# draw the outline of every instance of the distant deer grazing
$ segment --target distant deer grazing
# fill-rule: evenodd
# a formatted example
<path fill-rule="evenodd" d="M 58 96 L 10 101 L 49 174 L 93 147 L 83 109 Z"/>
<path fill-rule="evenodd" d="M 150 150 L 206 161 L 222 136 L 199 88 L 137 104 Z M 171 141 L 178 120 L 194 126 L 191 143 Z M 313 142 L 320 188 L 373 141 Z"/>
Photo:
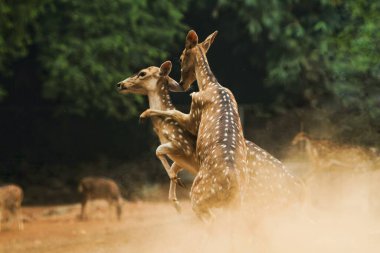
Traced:
<path fill-rule="evenodd" d="M 21 204 L 23 200 L 23 192 L 21 188 L 19 186 L 11 184 L 11 185 L 0 186 L 0 231 L 2 230 L 3 216 L 4 213 L 7 212 L 9 219 L 13 218 L 15 217 L 18 225 L 18 229 L 21 230 L 23 229 L 23 222 L 21 212 Z"/>
<path fill-rule="evenodd" d="M 177 173 L 183 168 L 194 174 L 198 173 L 199 169 L 199 165 L 196 159 L 195 152 L 196 137 L 176 122 L 170 119 L 163 119 L 160 117 L 152 117 L 153 127 L 162 144 L 173 147 L 170 149 L 166 148 L 164 149 L 160 148 L 162 145 L 157 149 L 157 155 L 161 161 L 164 159 L 163 164 L 171 180 L 169 194 L 169 200 L 173 201 L 175 207 L 179 210 L 180 208 L 176 195 Z M 120 93 L 125 94 L 143 94 L 148 96 L 150 108 L 165 111 L 174 109 L 169 96 L 169 91 L 182 91 L 182 88 L 172 79 L 168 76 L 171 69 L 171 63 L 168 61 L 162 64 L 160 68 L 156 67 L 151 67 L 140 70 L 137 74 L 130 77 L 117 84 Z M 268 153 L 250 141 L 246 140 L 247 149 L 247 160 L 251 169 L 250 170 L 251 175 L 256 183 L 253 188 L 254 193 L 261 196 L 267 193 L 274 193 L 276 188 L 281 187 L 281 190 L 276 192 L 283 198 L 289 193 L 285 190 L 290 181 L 294 183 L 295 179 L 278 160 L 273 157 Z M 174 162 L 170 168 L 166 159 L 165 155 L 169 157 Z M 282 179 L 273 181 L 273 178 Z M 270 201 L 273 201 L 273 197 Z"/>
<path fill-rule="evenodd" d="M 212 72 L 207 61 L 206 54 L 217 33 L 212 34 L 203 42 L 198 44 L 198 36 L 194 31 L 190 31 L 187 36 L 184 50 L 181 56 L 181 84 L 186 90 L 197 79 L 200 92 L 192 93 L 192 102 L 189 115 L 175 110 L 162 111 L 149 109 L 143 113 L 140 117 L 157 116 L 166 116 L 174 119 L 190 132 L 197 136 L 196 152 L 199 165 L 199 172 L 194 180 L 191 191 L 191 201 L 193 210 L 202 219 L 207 219 L 212 215 L 211 208 L 218 207 L 239 205 L 245 183 L 247 171 L 247 149 L 241 125 L 236 102 L 231 91 L 219 84 Z"/>
<path fill-rule="evenodd" d="M 116 209 L 116 215 L 119 220 L 121 219 L 122 211 L 122 204 L 123 200 L 118 186 L 113 180 L 107 178 L 95 177 L 86 177 L 80 180 L 78 189 L 82 196 L 81 207 L 81 211 L 80 218 L 85 220 L 86 216 L 86 206 L 89 200 L 102 199 L 108 202 L 110 208 L 115 205 Z"/>
<path fill-rule="evenodd" d="M 365 171 L 374 169 L 375 165 L 374 163 L 375 157 L 372 151 L 362 147 L 347 145 L 340 145 L 329 140 L 321 140 L 312 138 L 304 132 L 301 131 L 296 135 L 292 141 L 293 146 L 299 143 L 305 143 L 306 151 L 309 159 L 313 167 L 312 173 L 323 170 L 330 170 L 334 168 L 346 169 L 356 171 Z"/>

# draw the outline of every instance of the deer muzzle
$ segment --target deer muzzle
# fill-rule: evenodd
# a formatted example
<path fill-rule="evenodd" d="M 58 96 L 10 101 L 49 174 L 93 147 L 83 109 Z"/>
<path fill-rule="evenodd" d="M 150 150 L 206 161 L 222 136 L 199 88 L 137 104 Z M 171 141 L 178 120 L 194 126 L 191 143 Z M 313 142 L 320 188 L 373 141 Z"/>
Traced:
<path fill-rule="evenodd" d="M 128 88 L 125 86 L 123 80 L 122 82 L 117 83 L 117 89 L 119 90 L 123 90 Z"/>

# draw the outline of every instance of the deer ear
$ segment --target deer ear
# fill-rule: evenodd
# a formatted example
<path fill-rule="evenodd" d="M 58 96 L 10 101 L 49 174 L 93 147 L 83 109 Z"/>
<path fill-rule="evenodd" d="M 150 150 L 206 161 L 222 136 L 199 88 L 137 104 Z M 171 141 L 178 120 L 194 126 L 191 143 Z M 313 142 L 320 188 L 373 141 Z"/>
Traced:
<path fill-rule="evenodd" d="M 201 44 L 202 48 L 207 52 L 211 45 L 214 41 L 215 38 L 218 33 L 218 31 L 216 31 L 214 32 L 207 37 Z"/>
<path fill-rule="evenodd" d="M 186 39 L 185 46 L 186 49 L 190 49 L 194 47 L 198 44 L 198 37 L 195 31 L 194 30 L 190 30 L 187 35 Z"/>
<path fill-rule="evenodd" d="M 167 77 L 167 85 L 168 89 L 172 92 L 184 92 L 184 90 L 182 86 L 177 83 L 179 82 L 177 82 L 173 79 L 169 77 L 168 79 Z"/>
<path fill-rule="evenodd" d="M 171 71 L 172 65 L 171 61 L 165 61 L 165 62 L 161 64 L 160 69 L 160 76 L 168 76 Z"/>

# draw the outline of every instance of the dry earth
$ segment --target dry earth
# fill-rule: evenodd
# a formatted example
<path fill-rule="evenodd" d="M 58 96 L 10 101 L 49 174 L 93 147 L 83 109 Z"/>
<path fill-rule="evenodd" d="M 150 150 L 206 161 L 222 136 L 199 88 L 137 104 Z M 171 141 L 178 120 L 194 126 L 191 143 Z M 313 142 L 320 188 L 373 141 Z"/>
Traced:
<path fill-rule="evenodd" d="M 24 231 L 17 231 L 14 226 L 9 226 L 7 230 L 0 232 L 0 253 L 59 253 L 63 252 L 80 253 L 89 252 L 100 253 L 105 252 L 180 253 L 216 252 L 221 253 L 247 252 L 282 253 L 287 252 L 298 253 L 313 252 L 335 253 L 380 252 L 380 210 L 377 199 L 379 195 L 368 194 L 371 191 L 380 192 L 380 187 L 372 190 L 371 185 L 380 185 L 380 176 L 374 174 L 350 175 L 346 177 L 330 173 L 314 179 L 308 184 L 309 198 L 306 205 L 276 216 L 268 214 L 267 218 L 249 222 L 242 216 L 229 213 L 216 212 L 217 219 L 212 224 L 201 224 L 193 213 L 188 202 L 182 201 L 183 211 L 179 216 L 171 205 L 166 201 L 125 202 L 123 220 L 118 222 L 112 212 L 111 220 L 106 204 L 100 201 L 93 204 L 89 207 L 90 215 L 88 221 L 80 221 L 76 218 L 80 210 L 79 204 L 41 207 L 23 207 L 23 213 L 26 221 Z"/>

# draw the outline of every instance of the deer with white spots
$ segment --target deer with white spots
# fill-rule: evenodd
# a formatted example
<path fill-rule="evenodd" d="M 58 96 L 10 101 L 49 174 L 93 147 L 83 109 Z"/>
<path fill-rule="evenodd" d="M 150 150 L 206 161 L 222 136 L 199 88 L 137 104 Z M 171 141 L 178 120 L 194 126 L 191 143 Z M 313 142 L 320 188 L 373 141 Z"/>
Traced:
<path fill-rule="evenodd" d="M 177 173 L 183 168 L 194 174 L 198 173 L 199 166 L 195 156 L 195 149 L 196 137 L 171 119 L 164 120 L 159 117 L 152 117 L 154 130 L 159 137 L 161 144 L 166 144 L 167 147 L 170 142 L 171 149 L 157 149 L 160 160 L 164 159 L 163 164 L 165 168 L 169 168 L 168 174 L 170 179 L 169 200 L 173 201 L 175 207 L 179 210 L 180 208 L 176 195 L 176 183 L 181 181 L 178 180 Z M 169 91 L 179 92 L 183 91 L 181 86 L 168 76 L 171 69 L 171 63 L 168 61 L 162 64 L 160 68 L 152 66 L 141 70 L 136 74 L 118 83 L 117 87 L 120 93 L 125 94 L 142 94 L 148 96 L 150 109 L 154 109 L 166 111 L 174 109 L 169 96 Z M 286 181 L 287 175 L 291 176 L 280 162 L 268 153 L 250 141 L 246 140 L 247 150 L 247 158 L 250 168 L 250 172 L 254 178 L 255 183 L 254 191 L 256 195 L 261 196 L 269 192 L 273 193 L 273 189 L 279 186 L 286 187 L 283 183 L 273 185 L 267 181 L 271 178 L 282 178 L 282 181 Z M 165 157 L 167 156 L 175 162 L 170 167 Z"/>
<path fill-rule="evenodd" d="M 186 40 L 185 49 L 181 57 L 181 84 L 186 90 L 197 79 L 200 92 L 192 93 L 192 102 L 189 115 L 175 110 L 162 111 L 149 109 L 142 114 L 141 118 L 152 116 L 167 116 L 173 118 L 182 126 L 192 133 L 197 136 L 196 153 L 199 164 L 199 172 L 193 182 L 190 196 L 193 210 L 202 220 L 211 217 L 211 207 L 239 206 L 246 180 L 247 164 L 247 149 L 238 112 L 237 104 L 231 91 L 221 85 L 217 81 L 210 68 L 205 55 L 214 39 L 217 33 L 213 33 L 203 42 L 198 45 L 198 35 L 193 31 L 189 31 Z"/>
<path fill-rule="evenodd" d="M 23 222 L 21 212 L 21 204 L 23 200 L 23 190 L 19 186 L 12 184 L 11 185 L 7 185 L 3 186 L 0 187 L 0 231 L 2 230 L 3 216 L 3 215 L 6 211 L 10 220 L 15 218 L 18 226 L 18 229 L 21 230 L 23 229 Z"/>
<path fill-rule="evenodd" d="M 239 159 L 239 170 L 235 170 L 239 176 L 234 179 L 242 179 L 243 183 L 250 181 L 249 186 L 246 190 L 250 195 L 258 208 L 262 208 L 266 205 L 270 206 L 274 203 L 285 203 L 292 199 L 298 199 L 303 193 L 303 184 L 287 170 L 280 161 L 253 143 L 243 139 L 236 103 L 231 92 L 219 84 L 212 73 L 205 56 L 217 33 L 212 33 L 203 43 L 197 44 L 197 36 L 194 31 L 190 31 L 186 40 L 186 47 L 181 57 L 181 85 L 187 90 L 197 78 L 200 92 L 192 94 L 192 104 L 190 114 L 184 114 L 175 110 L 162 111 L 149 109 L 144 112 L 141 117 L 159 116 L 170 117 L 176 120 L 187 130 L 198 135 L 197 147 L 199 163 L 201 169 L 194 182 L 191 192 L 193 208 L 201 216 L 209 216 L 211 207 L 224 205 L 223 194 L 229 190 L 223 187 L 223 181 L 231 181 L 223 174 L 230 172 L 228 163 L 234 163 Z M 241 151 L 246 149 L 246 160 L 242 160 Z M 268 198 L 269 194 L 275 198 Z M 247 171 L 247 162 L 249 167 Z"/>
<path fill-rule="evenodd" d="M 311 137 L 302 131 L 296 135 L 292 141 L 293 146 L 299 143 L 305 143 L 306 152 L 313 168 L 309 175 L 322 170 L 327 171 L 336 168 L 351 170 L 358 172 L 371 170 L 375 168 L 376 155 L 369 149 L 363 147 L 348 145 L 341 145 L 329 140 L 317 139 Z"/>
<path fill-rule="evenodd" d="M 176 196 L 176 184 L 181 182 L 177 176 L 178 172 L 184 168 L 195 175 L 199 170 L 195 155 L 195 147 L 196 137 L 192 134 L 181 127 L 174 120 L 168 119 L 163 119 L 159 117 L 153 117 L 152 121 L 155 133 L 158 135 L 161 144 L 156 150 L 156 154 L 163 165 L 170 179 L 169 200 L 172 201 L 177 211 L 180 211 L 180 206 Z M 169 77 L 172 65 L 170 61 L 165 61 L 160 68 L 152 66 L 142 70 L 137 74 L 130 77 L 118 83 L 117 87 L 120 93 L 125 94 L 132 93 L 137 94 L 148 95 L 149 105 L 151 109 L 162 110 L 173 110 L 174 108 L 170 100 L 169 91 L 177 92 L 183 90 L 181 86 L 173 79 Z M 170 166 L 166 158 L 167 155 L 174 163 Z"/>

